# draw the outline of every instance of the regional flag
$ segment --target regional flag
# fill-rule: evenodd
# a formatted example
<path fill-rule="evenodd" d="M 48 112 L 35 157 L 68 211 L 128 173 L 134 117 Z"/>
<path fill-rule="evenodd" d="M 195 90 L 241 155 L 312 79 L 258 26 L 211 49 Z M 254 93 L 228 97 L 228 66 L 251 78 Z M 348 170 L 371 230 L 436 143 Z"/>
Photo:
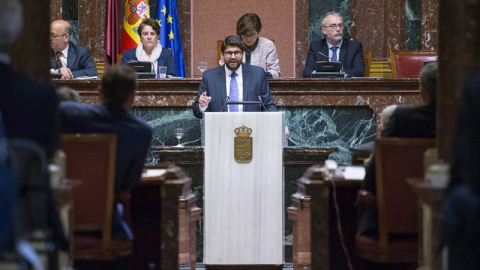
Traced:
<path fill-rule="evenodd" d="M 121 52 L 129 49 L 136 48 L 140 42 L 140 36 L 139 38 L 138 28 L 139 24 L 146 18 L 150 18 L 150 13 L 149 0 L 125 0 L 125 10 L 123 24 L 123 30 L 121 48 Z"/>
<path fill-rule="evenodd" d="M 160 25 L 160 42 L 163 48 L 166 48 L 170 50 L 174 57 L 175 62 L 177 71 L 177 76 L 181 77 L 185 77 L 184 59 L 181 40 L 179 23 L 178 19 L 177 12 L 176 0 L 158 0 L 156 14 L 157 21 Z"/>

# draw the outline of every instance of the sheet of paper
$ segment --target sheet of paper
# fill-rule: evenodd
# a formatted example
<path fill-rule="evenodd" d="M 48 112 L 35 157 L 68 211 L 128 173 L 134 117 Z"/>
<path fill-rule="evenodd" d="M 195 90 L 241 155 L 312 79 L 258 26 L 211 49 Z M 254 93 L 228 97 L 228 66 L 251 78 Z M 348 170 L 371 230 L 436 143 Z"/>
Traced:
<path fill-rule="evenodd" d="M 365 167 L 361 166 L 347 166 L 345 169 L 344 174 L 344 178 L 347 180 L 363 180 L 365 176 L 366 170 L 365 172 Z"/>

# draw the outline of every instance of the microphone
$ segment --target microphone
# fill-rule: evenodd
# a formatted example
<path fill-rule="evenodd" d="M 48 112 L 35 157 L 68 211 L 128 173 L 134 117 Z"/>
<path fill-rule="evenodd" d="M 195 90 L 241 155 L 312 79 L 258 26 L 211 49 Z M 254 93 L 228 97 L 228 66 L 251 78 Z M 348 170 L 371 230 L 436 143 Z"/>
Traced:
<path fill-rule="evenodd" d="M 331 58 L 327 55 L 323 54 L 322 52 L 318 52 L 319 54 L 327 58 L 327 62 L 330 62 L 331 60 Z"/>
<path fill-rule="evenodd" d="M 267 111 L 266 107 L 265 107 L 263 102 L 261 96 L 257 96 L 258 100 L 259 100 L 261 105 L 264 109 L 266 111 Z"/>
<path fill-rule="evenodd" d="M 226 110 L 225 110 L 227 106 L 228 102 L 230 98 L 228 95 L 225 100 L 225 103 L 221 111 L 222 112 L 226 112 Z"/>

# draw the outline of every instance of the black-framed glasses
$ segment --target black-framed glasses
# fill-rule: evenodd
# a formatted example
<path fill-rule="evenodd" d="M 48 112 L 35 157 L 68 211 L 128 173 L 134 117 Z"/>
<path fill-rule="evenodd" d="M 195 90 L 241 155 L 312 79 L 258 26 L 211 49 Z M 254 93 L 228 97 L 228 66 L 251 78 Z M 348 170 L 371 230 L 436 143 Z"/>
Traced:
<path fill-rule="evenodd" d="M 67 34 L 58 35 L 50 34 L 50 38 L 54 39 L 59 37 L 67 35 Z"/>
<path fill-rule="evenodd" d="M 225 56 L 232 57 L 234 54 L 237 57 L 241 55 L 244 52 L 240 51 L 225 51 L 224 54 Z"/>
<path fill-rule="evenodd" d="M 336 30 L 338 27 L 338 29 L 342 29 L 346 26 L 343 24 L 330 24 L 332 25 L 324 26 L 322 27 L 327 27 L 331 29 L 332 30 Z"/>
<path fill-rule="evenodd" d="M 250 39 L 256 37 L 258 34 L 258 32 L 252 32 L 254 33 L 245 34 L 241 35 L 242 39 Z"/>

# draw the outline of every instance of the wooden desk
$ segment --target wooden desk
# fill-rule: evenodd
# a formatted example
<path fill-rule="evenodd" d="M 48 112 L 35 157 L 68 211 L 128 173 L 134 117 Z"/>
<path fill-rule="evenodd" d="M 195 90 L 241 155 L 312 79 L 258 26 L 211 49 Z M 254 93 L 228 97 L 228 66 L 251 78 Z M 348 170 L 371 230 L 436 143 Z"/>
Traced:
<path fill-rule="evenodd" d="M 140 185 L 132 189 L 131 206 L 131 211 L 134 235 L 134 245 L 132 257 L 130 263 L 131 269 L 146 269 L 154 264 L 154 269 L 177 269 L 181 266 L 188 266 L 194 270 L 196 257 L 195 251 L 196 237 L 195 232 L 196 222 L 200 217 L 201 209 L 195 206 L 196 197 L 190 192 L 191 179 L 185 175 L 179 167 L 173 166 L 160 166 L 149 169 L 142 177 Z"/>
<path fill-rule="evenodd" d="M 292 204 L 287 210 L 289 218 L 293 221 L 293 265 L 295 270 L 302 270 L 305 265 L 314 269 L 324 270 L 335 269 L 349 269 L 347 264 L 346 256 L 341 246 L 340 238 L 337 227 L 337 218 L 333 198 L 334 193 L 336 193 L 340 214 L 341 225 L 345 243 L 351 259 L 354 269 L 361 269 L 360 262 L 356 262 L 355 255 L 356 211 L 355 207 L 356 193 L 361 187 L 362 181 L 338 179 L 331 181 L 326 181 L 320 166 L 312 166 L 305 172 L 304 176 L 297 181 L 298 191 L 292 197 Z"/>

